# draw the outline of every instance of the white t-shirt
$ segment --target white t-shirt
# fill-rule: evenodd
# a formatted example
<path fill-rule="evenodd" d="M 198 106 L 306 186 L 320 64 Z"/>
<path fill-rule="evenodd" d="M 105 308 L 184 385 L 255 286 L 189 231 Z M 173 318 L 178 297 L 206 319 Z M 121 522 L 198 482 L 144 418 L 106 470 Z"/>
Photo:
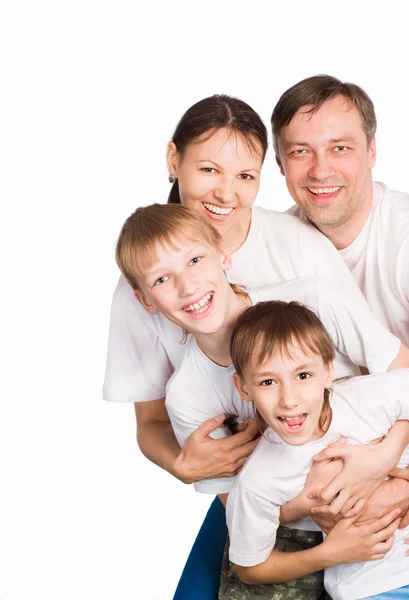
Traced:
<path fill-rule="evenodd" d="M 339 252 L 378 319 L 404 343 L 409 346 L 409 195 L 391 190 L 384 183 L 374 182 L 372 209 L 366 223 L 357 238 L 346 248 Z M 288 212 L 307 221 L 304 212 L 295 205 Z"/>
<path fill-rule="evenodd" d="M 329 429 L 321 439 L 299 446 L 293 446 L 286 443 L 271 429 L 267 429 L 257 447 L 248 460 L 237 478 L 237 484 L 229 496 L 226 511 L 230 542 L 229 558 L 237 565 L 252 566 L 262 563 L 268 558 L 275 545 L 280 506 L 296 497 L 304 487 L 312 462 L 312 457 L 341 435 L 346 437 L 349 444 L 367 443 L 376 438 L 387 434 L 390 427 L 399 419 L 409 419 L 409 368 L 383 374 L 357 377 L 333 385 L 333 394 L 331 399 L 332 421 Z M 409 527 L 396 532 L 394 546 L 382 560 L 341 565 L 325 570 L 325 587 L 333 600 L 352 600 L 377 594 L 409 584 L 409 572 L 403 539 L 409 535 Z M 409 463 L 409 448 L 406 448 L 398 466 L 403 467 Z M 308 529 L 301 524 L 299 529 Z"/>
<path fill-rule="evenodd" d="M 367 366 L 370 372 L 384 372 L 399 348 L 400 341 L 378 323 L 373 315 L 358 303 L 350 302 L 348 297 L 345 298 L 340 290 L 334 288 L 324 280 L 319 278 L 305 278 L 268 286 L 249 293 L 253 305 L 266 300 L 301 301 L 318 315 L 327 329 L 336 347 L 333 375 L 337 378 L 360 373 L 355 364 Z M 252 404 L 242 400 L 234 385 L 233 379 L 234 367 L 221 367 L 209 359 L 199 348 L 192 336 L 186 346 L 186 351 L 180 366 L 168 382 L 166 393 L 166 406 L 178 443 L 182 446 L 194 430 L 204 421 L 219 414 L 234 415 L 241 421 L 254 416 Z M 232 489 L 235 479 L 231 477 L 202 480 L 194 484 L 196 491 L 215 494 L 228 492 Z M 230 435 L 228 427 L 223 425 L 212 433 L 212 437 L 219 438 Z"/>
<path fill-rule="evenodd" d="M 159 314 L 152 316 L 146 312 L 135 298 L 129 284 L 121 277 L 113 297 L 103 397 L 109 401 L 130 402 L 148 401 L 164 397 L 167 381 L 180 363 L 185 347 L 182 343 L 182 334 L 180 329 Z M 240 249 L 232 255 L 232 268 L 228 273 L 229 281 L 253 288 L 302 277 L 319 276 L 338 284 L 352 300 L 358 303 L 364 301 L 348 270 L 332 244 L 314 228 L 289 215 L 253 206 L 251 225 L 247 239 Z"/>

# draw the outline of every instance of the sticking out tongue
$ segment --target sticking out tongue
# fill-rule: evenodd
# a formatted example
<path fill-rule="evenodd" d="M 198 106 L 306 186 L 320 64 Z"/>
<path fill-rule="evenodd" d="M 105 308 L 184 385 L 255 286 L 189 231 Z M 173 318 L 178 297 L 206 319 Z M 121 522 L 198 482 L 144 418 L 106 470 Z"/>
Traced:
<path fill-rule="evenodd" d="M 290 428 L 300 427 L 304 422 L 306 417 L 306 415 L 301 415 L 294 418 L 286 419 L 282 419 L 283 424 L 284 423 Z"/>

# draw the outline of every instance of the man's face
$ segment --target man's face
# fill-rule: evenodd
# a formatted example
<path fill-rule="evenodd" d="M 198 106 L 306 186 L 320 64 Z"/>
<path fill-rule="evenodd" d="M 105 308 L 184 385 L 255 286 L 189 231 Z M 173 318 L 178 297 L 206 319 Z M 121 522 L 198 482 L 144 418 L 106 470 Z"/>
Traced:
<path fill-rule="evenodd" d="M 310 107 L 302 107 L 294 116 L 288 126 L 282 130 L 278 144 L 277 161 L 284 176 L 291 196 L 316 226 L 325 232 L 333 228 L 338 228 L 349 222 L 353 222 L 357 215 L 369 208 L 372 198 L 372 177 L 371 170 L 375 163 L 376 155 L 375 139 L 369 144 L 363 128 L 362 119 L 357 109 L 341 95 L 323 104 L 321 108 L 314 114 L 306 112 Z"/>

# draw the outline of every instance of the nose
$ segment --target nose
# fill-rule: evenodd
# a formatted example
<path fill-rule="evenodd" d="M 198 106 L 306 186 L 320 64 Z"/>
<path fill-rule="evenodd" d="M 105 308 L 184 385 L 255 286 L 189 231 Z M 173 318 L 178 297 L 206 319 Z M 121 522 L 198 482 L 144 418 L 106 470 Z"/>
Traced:
<path fill-rule="evenodd" d="M 234 195 L 234 182 L 226 177 L 219 182 L 219 186 L 215 190 L 215 197 L 221 202 L 227 204 L 232 202 Z"/>
<path fill-rule="evenodd" d="M 181 297 L 185 297 L 194 296 L 199 290 L 200 286 L 199 282 L 197 278 L 193 272 L 186 274 L 179 277 L 178 284 L 179 293 Z"/>
<path fill-rule="evenodd" d="M 299 402 L 295 391 L 289 383 L 281 383 L 279 392 L 280 396 L 279 398 L 280 406 L 283 408 L 290 410 L 298 406 Z"/>
<path fill-rule="evenodd" d="M 332 162 L 332 158 L 326 153 L 316 153 L 313 158 L 309 171 L 309 176 L 314 179 L 318 181 L 323 181 L 329 178 L 334 174 L 334 170 Z"/>

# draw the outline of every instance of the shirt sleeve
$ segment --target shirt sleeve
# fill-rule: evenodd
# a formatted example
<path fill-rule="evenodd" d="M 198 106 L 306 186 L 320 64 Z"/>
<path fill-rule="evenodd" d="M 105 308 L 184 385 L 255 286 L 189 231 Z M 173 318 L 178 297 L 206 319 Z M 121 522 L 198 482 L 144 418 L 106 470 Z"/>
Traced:
<path fill-rule="evenodd" d="M 364 299 L 357 297 L 353 299 L 347 294 L 343 288 L 337 287 L 320 278 L 317 289 L 318 299 L 318 312 L 321 319 L 339 351 L 347 356 L 357 365 L 367 367 L 370 373 L 381 373 L 386 371 L 399 352 L 401 341 L 385 328 L 376 318 Z"/>
<path fill-rule="evenodd" d="M 226 517 L 230 540 L 229 557 L 232 562 L 240 566 L 249 567 L 262 563 L 270 556 L 276 541 L 276 534 L 279 524 L 279 506 L 249 490 L 238 482 L 235 488 L 229 495 L 226 508 Z"/>
<path fill-rule="evenodd" d="M 212 408 L 211 399 L 211 388 L 202 386 L 200 380 L 189 373 L 185 378 L 184 367 L 183 363 L 181 369 L 177 371 L 169 382 L 166 392 L 166 407 L 177 441 L 182 448 L 190 436 L 205 420 L 215 417 L 221 412 Z M 213 494 L 229 493 L 234 487 L 236 477 L 227 477 L 201 480 L 193 484 L 196 491 L 200 493 Z M 231 436 L 230 428 L 223 424 L 210 433 L 209 437 L 216 439 L 222 439 Z"/>
<path fill-rule="evenodd" d="M 397 276 L 399 280 L 405 299 L 409 302 L 409 235 L 402 245 L 400 250 L 399 255 L 397 266 Z M 408 321 L 409 319 L 409 305 L 408 307 Z"/>
<path fill-rule="evenodd" d="M 173 372 L 173 368 L 163 344 L 155 327 L 154 317 L 146 312 L 134 297 L 131 289 L 125 279 L 121 276 L 114 294 L 112 303 L 106 367 L 103 389 L 103 398 L 108 401 L 123 402 L 136 402 L 156 400 L 165 397 L 166 384 Z"/>
<path fill-rule="evenodd" d="M 409 369 L 395 369 L 386 373 L 373 375 L 353 377 L 345 381 L 333 384 L 335 395 L 331 402 L 332 406 L 336 413 L 340 432 L 344 432 L 360 443 L 366 443 L 370 440 L 386 435 L 397 420 L 409 420 Z"/>

